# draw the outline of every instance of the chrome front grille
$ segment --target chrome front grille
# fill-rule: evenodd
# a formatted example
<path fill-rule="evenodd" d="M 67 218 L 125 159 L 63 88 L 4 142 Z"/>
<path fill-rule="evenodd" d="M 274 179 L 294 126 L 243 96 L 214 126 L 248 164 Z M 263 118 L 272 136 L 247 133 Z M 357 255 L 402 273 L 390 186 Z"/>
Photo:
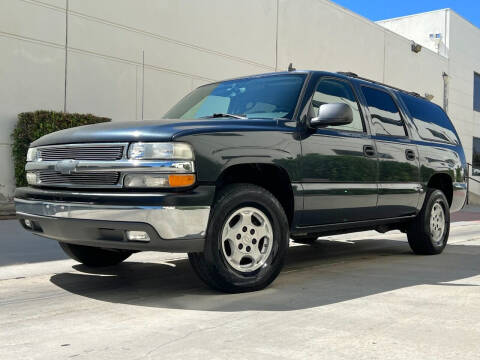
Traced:
<path fill-rule="evenodd" d="M 87 172 L 77 172 L 69 174 L 63 174 L 59 172 L 47 170 L 40 170 L 38 174 L 40 181 L 40 185 L 53 185 L 57 186 L 62 185 L 99 186 L 113 186 L 118 184 L 120 177 L 120 172 L 101 172 L 97 173 Z"/>
<path fill-rule="evenodd" d="M 71 159 L 73 160 L 110 161 L 119 160 L 123 157 L 126 145 L 122 144 L 87 144 L 77 145 L 65 145 L 42 147 L 38 149 L 40 158 L 44 161 L 54 161 Z"/>
<path fill-rule="evenodd" d="M 37 155 L 35 160 L 27 162 L 25 169 L 30 178 L 29 185 L 43 187 L 53 187 L 77 189 L 89 188 L 116 189 L 122 188 L 124 176 L 128 174 L 145 173 L 161 173 L 172 174 L 185 173 L 189 174 L 195 172 L 193 160 L 131 160 L 127 158 L 128 142 L 121 143 L 95 143 L 52 145 L 37 147 Z"/>

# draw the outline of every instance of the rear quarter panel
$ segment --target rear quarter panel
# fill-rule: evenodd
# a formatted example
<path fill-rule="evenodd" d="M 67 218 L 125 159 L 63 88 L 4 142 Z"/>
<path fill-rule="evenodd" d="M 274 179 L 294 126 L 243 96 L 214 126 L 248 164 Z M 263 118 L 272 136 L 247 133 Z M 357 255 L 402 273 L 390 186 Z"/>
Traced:
<path fill-rule="evenodd" d="M 453 183 L 453 195 L 451 207 L 451 212 L 456 212 L 463 208 L 465 203 L 467 194 L 466 173 L 467 165 L 464 152 L 461 145 L 455 145 L 424 141 L 418 141 L 417 144 L 419 153 L 420 167 L 420 180 L 423 190 L 420 202 L 420 208 L 424 201 L 428 183 L 433 175 L 440 173 L 449 175 Z"/>
<path fill-rule="evenodd" d="M 406 104 L 399 95 L 399 91 L 395 91 L 395 95 L 402 108 L 402 114 L 407 124 L 409 135 L 416 144 L 419 153 L 420 181 L 422 188 L 418 209 L 420 210 L 423 205 L 429 182 L 433 175 L 438 174 L 446 174 L 451 178 L 453 186 L 453 192 L 452 203 L 450 207 L 450 212 L 455 212 L 461 210 L 466 203 L 467 193 L 467 179 L 468 169 L 464 151 L 461 142 L 455 129 L 450 119 L 447 120 L 451 123 L 452 129 L 447 129 L 454 132 L 458 143 L 454 143 L 435 141 L 430 141 L 421 137 L 410 112 Z M 435 120 L 431 118 L 429 121 Z"/>

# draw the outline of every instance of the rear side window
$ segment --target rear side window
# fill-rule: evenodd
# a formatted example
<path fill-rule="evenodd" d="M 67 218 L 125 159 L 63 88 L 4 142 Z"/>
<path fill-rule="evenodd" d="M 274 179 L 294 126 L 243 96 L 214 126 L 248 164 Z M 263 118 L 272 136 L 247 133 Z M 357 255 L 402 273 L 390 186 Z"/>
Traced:
<path fill-rule="evenodd" d="M 452 123 L 444 111 L 438 106 L 428 101 L 406 94 L 401 93 L 400 96 L 409 111 L 418 130 L 420 137 L 426 140 L 440 141 L 455 144 L 460 144 Z"/>
<path fill-rule="evenodd" d="M 407 136 L 399 110 L 390 94 L 384 91 L 368 87 L 362 87 L 362 91 L 365 97 L 372 119 L 372 125 L 376 135 L 398 136 L 403 137 Z"/>

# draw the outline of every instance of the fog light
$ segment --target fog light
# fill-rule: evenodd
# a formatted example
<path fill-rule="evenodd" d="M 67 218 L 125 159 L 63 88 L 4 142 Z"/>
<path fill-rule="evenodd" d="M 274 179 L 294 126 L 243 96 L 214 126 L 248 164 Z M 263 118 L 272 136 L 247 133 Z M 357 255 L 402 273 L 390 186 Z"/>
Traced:
<path fill-rule="evenodd" d="M 38 178 L 37 173 L 33 172 L 27 172 L 26 175 L 27 183 L 30 185 L 36 185 L 38 182 Z"/>
<path fill-rule="evenodd" d="M 135 241 L 148 242 L 150 241 L 150 237 L 149 236 L 146 232 L 142 231 L 126 231 L 126 236 L 129 241 Z"/>
<path fill-rule="evenodd" d="M 32 229 L 33 228 L 33 224 L 31 220 L 27 219 L 24 220 L 24 225 L 28 228 Z"/>

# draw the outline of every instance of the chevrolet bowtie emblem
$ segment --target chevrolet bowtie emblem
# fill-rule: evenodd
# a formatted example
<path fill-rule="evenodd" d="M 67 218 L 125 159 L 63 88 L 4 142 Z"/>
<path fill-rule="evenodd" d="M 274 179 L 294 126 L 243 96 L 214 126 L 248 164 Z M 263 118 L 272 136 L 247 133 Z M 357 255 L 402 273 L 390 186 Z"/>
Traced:
<path fill-rule="evenodd" d="M 55 171 L 59 172 L 64 175 L 68 175 L 75 171 L 79 161 L 75 160 L 64 160 L 57 162 L 55 165 Z"/>

